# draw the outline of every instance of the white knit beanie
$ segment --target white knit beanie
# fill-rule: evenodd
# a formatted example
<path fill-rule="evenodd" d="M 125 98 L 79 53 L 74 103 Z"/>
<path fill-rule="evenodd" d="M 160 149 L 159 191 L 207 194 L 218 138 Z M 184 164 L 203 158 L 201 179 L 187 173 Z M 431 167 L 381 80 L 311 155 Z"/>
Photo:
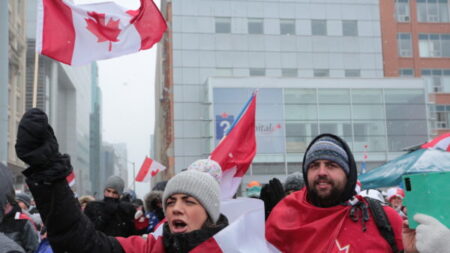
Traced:
<path fill-rule="evenodd" d="M 197 160 L 190 165 L 187 169 L 188 170 L 195 170 L 208 173 L 215 178 L 218 183 L 220 184 L 221 179 L 222 175 L 222 170 L 220 165 L 216 161 L 209 159 L 199 159 L 201 160 Z"/>
<path fill-rule="evenodd" d="M 164 213 L 166 210 L 166 202 L 169 197 L 175 194 L 186 194 L 191 196 L 198 200 L 205 209 L 212 221 L 216 223 L 220 215 L 220 188 L 218 182 L 210 174 L 193 170 L 187 170 L 179 173 L 169 180 L 165 189 L 163 196 L 163 203 Z"/>

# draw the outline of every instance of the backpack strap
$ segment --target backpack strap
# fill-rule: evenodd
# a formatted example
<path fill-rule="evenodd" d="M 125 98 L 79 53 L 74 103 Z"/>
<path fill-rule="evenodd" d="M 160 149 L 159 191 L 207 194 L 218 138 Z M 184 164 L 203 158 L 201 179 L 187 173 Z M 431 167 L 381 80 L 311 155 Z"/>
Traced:
<path fill-rule="evenodd" d="M 393 230 L 389 220 L 385 212 L 383 207 L 380 202 L 374 199 L 370 198 L 366 197 L 368 198 L 365 198 L 368 203 L 373 217 L 377 227 L 380 233 L 385 239 L 391 247 L 394 253 L 396 253 L 400 252 L 398 249 L 396 244 Z"/>

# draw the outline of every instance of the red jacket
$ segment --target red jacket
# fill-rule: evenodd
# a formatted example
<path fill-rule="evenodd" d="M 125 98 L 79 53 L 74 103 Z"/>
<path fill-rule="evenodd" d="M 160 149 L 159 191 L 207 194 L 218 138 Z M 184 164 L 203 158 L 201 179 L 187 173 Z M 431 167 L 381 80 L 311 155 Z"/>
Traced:
<path fill-rule="evenodd" d="M 139 236 L 133 236 L 125 238 L 121 237 L 116 237 L 125 252 L 126 253 L 164 253 L 165 251 L 163 243 L 163 237 L 161 236 L 155 239 L 152 234 L 149 234 L 147 240 Z M 202 243 L 189 252 L 192 253 L 200 253 L 204 252 L 213 253 L 223 253 L 219 246 L 216 242 L 212 236 L 211 238 Z"/>
<path fill-rule="evenodd" d="M 291 194 L 278 203 L 271 213 L 266 223 L 266 237 L 269 242 L 283 252 L 322 252 L 331 253 L 344 252 L 348 253 L 353 252 L 364 252 L 368 253 L 383 252 L 392 252 L 392 249 L 385 239 L 380 234 L 371 214 L 369 219 L 366 223 L 367 230 L 364 233 L 361 219 L 355 222 L 350 218 L 349 213 L 352 206 L 341 205 L 328 208 L 323 208 L 317 207 L 306 201 L 306 187 L 300 191 Z M 395 210 L 389 207 L 383 207 L 392 225 L 398 249 L 403 250 L 402 237 L 402 220 Z"/>

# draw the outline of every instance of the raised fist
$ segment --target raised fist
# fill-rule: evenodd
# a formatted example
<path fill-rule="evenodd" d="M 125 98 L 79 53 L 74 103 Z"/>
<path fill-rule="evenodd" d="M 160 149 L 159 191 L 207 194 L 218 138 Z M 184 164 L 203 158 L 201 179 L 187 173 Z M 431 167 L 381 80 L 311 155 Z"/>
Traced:
<path fill-rule="evenodd" d="M 48 118 L 44 111 L 34 108 L 27 111 L 23 116 L 19 124 L 16 143 L 15 147 L 17 155 L 20 159 L 35 169 L 47 167 L 50 162 L 57 156 L 59 155 L 58 144 L 52 128 L 48 123 Z"/>

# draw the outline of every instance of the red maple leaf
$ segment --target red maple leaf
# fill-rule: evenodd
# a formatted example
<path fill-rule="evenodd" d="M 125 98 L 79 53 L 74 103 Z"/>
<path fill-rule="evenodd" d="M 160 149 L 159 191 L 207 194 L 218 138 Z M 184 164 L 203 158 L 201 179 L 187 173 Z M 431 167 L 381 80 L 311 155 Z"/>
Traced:
<path fill-rule="evenodd" d="M 105 14 L 102 14 L 94 12 L 88 12 L 88 15 L 92 18 L 86 18 L 85 20 L 87 24 L 87 29 L 97 37 L 97 42 L 102 42 L 109 41 L 109 51 L 113 50 L 112 49 L 112 42 L 119 42 L 118 38 L 117 38 L 121 31 L 118 27 L 121 19 L 113 20 L 111 17 L 106 25 L 105 18 Z"/>
<path fill-rule="evenodd" d="M 158 169 L 154 171 L 151 171 L 151 176 L 153 177 L 158 173 L 160 172 L 160 169 Z"/>
<path fill-rule="evenodd" d="M 222 118 L 227 118 L 228 116 L 229 115 L 225 112 L 224 111 L 221 115 Z"/>

